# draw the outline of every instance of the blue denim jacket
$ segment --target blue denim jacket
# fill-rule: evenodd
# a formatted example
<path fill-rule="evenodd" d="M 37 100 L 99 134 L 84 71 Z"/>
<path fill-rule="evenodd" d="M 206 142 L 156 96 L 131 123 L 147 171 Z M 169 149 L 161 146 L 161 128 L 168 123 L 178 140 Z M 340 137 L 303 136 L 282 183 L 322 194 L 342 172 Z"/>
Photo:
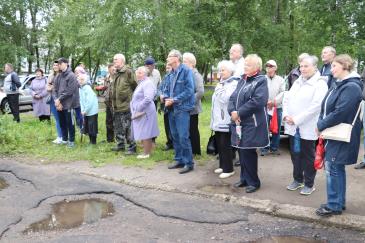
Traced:
<path fill-rule="evenodd" d="M 194 84 L 194 80 L 192 70 L 185 65 L 181 63 L 176 70 L 171 71 L 165 87 L 164 94 L 164 98 L 173 98 L 174 102 L 173 107 L 174 112 L 182 111 L 189 111 L 193 110 L 195 103 L 194 89 L 195 90 Z"/>

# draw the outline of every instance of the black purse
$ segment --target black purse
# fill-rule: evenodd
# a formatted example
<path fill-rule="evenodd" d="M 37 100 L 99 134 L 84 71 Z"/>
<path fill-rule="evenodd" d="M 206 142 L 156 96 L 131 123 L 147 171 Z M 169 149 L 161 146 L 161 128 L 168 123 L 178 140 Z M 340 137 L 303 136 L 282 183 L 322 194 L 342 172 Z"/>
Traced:
<path fill-rule="evenodd" d="M 218 154 L 218 150 L 215 137 L 215 133 L 214 135 L 212 130 L 211 135 L 208 141 L 207 148 L 206 150 L 207 154 L 214 155 Z"/>

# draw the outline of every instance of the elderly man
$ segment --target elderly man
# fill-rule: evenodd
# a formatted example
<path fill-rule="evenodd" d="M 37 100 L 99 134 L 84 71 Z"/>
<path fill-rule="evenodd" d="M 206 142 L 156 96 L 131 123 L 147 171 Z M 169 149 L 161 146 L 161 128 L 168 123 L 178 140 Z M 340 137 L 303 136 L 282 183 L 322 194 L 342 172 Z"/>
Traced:
<path fill-rule="evenodd" d="M 155 67 L 155 62 L 154 58 L 150 57 L 148 57 L 147 59 L 146 57 L 145 64 L 144 62 L 146 68 L 148 69 L 149 73 L 149 75 L 148 75 L 151 79 L 153 83 L 155 85 L 156 91 L 161 81 L 161 76 L 159 70 L 158 71 Z"/>
<path fill-rule="evenodd" d="M 273 133 L 270 143 L 270 146 L 265 148 L 261 149 L 261 157 L 269 153 L 269 152 L 276 155 L 280 154 L 279 150 L 280 138 L 280 129 L 282 117 L 282 102 L 284 94 L 285 88 L 285 83 L 284 79 L 280 76 L 276 74 L 277 70 L 277 64 L 275 60 L 270 60 L 266 62 L 266 76 L 269 93 L 269 97 L 267 105 L 268 115 L 268 122 L 270 123 L 273 114 L 273 110 L 276 105 L 277 110 L 278 126 L 278 133 L 276 134 Z"/>
<path fill-rule="evenodd" d="M 126 154 L 128 155 L 136 153 L 136 143 L 132 140 L 131 131 L 131 120 L 130 103 L 132 95 L 137 85 L 135 81 L 135 77 L 133 72 L 130 68 L 125 65 L 125 56 L 122 54 L 116 54 L 113 59 L 114 66 L 115 72 L 112 76 L 112 80 L 110 93 L 110 97 L 114 113 L 114 117 L 113 118 L 115 138 L 117 143 L 116 147 L 112 148 L 112 151 L 125 151 L 125 144 L 128 143 L 129 145 L 128 150 Z"/>
<path fill-rule="evenodd" d="M 336 55 L 336 50 L 331 46 L 327 46 L 323 48 L 321 55 L 323 65 L 320 69 L 320 72 L 321 76 L 327 76 L 327 83 L 329 89 L 331 87 L 333 82 L 334 82 L 333 77 L 331 71 L 331 66 L 332 62 Z"/>
<path fill-rule="evenodd" d="M 231 46 L 230 51 L 229 53 L 231 62 L 234 64 L 235 68 L 234 77 L 241 77 L 244 73 L 244 60 L 243 56 L 244 50 L 242 45 L 237 43 Z"/>
<path fill-rule="evenodd" d="M 19 113 L 19 93 L 18 89 L 21 85 L 20 81 L 18 76 L 14 71 L 12 64 L 8 63 L 4 65 L 4 70 L 7 75 L 5 78 L 4 83 L 4 91 L 6 94 L 10 108 L 11 111 L 13 115 L 13 120 L 19 123 L 20 122 Z"/>
<path fill-rule="evenodd" d="M 169 169 L 184 168 L 178 172 L 182 174 L 192 171 L 194 166 L 192 152 L 191 143 L 189 137 L 190 113 L 194 108 L 194 102 L 195 98 L 194 93 L 194 80 L 192 70 L 185 65 L 181 63 L 182 55 L 178 50 L 172 50 L 168 55 L 167 62 L 172 68 L 171 75 L 166 86 L 163 97 L 166 108 L 169 109 L 169 121 L 171 132 L 173 139 L 173 144 L 175 152 L 174 163 L 168 167 Z"/>
<path fill-rule="evenodd" d="M 62 142 L 59 144 L 67 144 L 71 148 L 75 146 L 74 142 L 75 140 L 75 128 L 72 116 L 73 117 L 74 109 L 80 107 L 79 89 L 79 85 L 75 74 L 71 70 L 68 64 L 68 59 L 62 57 L 58 61 L 59 66 L 61 73 L 56 76 L 54 83 L 54 90 L 55 104 L 58 114 L 60 122 L 60 126 L 62 131 Z"/>
<path fill-rule="evenodd" d="M 183 53 L 183 63 L 192 70 L 193 74 L 195 90 L 194 88 L 195 105 L 194 109 L 190 113 L 190 138 L 192 149 L 192 153 L 195 155 L 201 155 L 200 139 L 200 135 L 199 131 L 198 126 L 199 121 L 198 116 L 202 111 L 202 107 L 201 100 L 204 94 L 204 83 L 202 75 L 198 71 L 195 67 L 196 65 L 196 60 L 195 56 L 191 53 Z"/>

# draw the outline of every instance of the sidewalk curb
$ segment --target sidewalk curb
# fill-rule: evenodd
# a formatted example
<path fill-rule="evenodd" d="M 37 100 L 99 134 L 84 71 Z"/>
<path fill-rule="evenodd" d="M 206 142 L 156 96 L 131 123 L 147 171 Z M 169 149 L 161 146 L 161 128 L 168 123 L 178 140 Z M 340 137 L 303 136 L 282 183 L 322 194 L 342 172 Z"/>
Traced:
<path fill-rule="evenodd" d="M 365 216 L 350 214 L 345 213 L 341 215 L 326 218 L 322 218 L 314 214 L 316 208 L 287 204 L 282 204 L 268 200 L 257 199 L 249 198 L 244 196 L 238 197 L 226 194 L 215 194 L 206 192 L 199 190 L 190 190 L 180 189 L 167 185 L 160 185 L 144 183 L 134 182 L 122 177 L 123 178 L 117 178 L 93 172 L 74 169 L 69 167 L 66 169 L 77 173 L 111 181 L 138 188 L 155 190 L 169 192 L 179 193 L 220 200 L 242 206 L 251 208 L 261 213 L 279 217 L 310 222 L 313 223 L 319 223 L 323 225 L 339 227 L 365 232 Z"/>

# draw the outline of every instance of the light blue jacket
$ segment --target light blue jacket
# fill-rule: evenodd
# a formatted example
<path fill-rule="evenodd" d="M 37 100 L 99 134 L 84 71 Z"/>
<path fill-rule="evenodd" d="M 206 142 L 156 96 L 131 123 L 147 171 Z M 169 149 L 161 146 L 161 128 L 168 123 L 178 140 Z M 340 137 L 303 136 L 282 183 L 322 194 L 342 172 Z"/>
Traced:
<path fill-rule="evenodd" d="M 86 84 L 87 85 L 84 85 L 79 88 L 80 98 L 81 112 L 84 113 L 85 111 L 86 115 L 86 116 L 90 116 L 94 115 L 98 113 L 98 100 L 96 95 L 92 89 L 90 85 Z"/>

